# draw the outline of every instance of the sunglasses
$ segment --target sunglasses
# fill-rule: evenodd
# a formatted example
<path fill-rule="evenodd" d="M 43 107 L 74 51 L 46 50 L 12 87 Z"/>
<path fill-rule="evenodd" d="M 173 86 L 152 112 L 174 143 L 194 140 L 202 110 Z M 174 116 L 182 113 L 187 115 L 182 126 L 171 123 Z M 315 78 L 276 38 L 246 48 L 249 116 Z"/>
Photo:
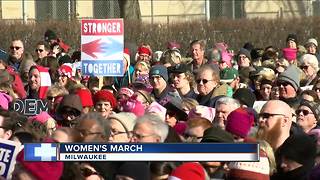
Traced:
<path fill-rule="evenodd" d="M 290 83 L 282 81 L 278 82 L 277 81 L 276 85 L 279 86 L 283 85 L 284 87 L 290 85 Z"/>
<path fill-rule="evenodd" d="M 306 66 L 302 66 L 299 68 L 304 69 L 308 69 L 309 66 L 304 65 Z"/>
<path fill-rule="evenodd" d="M 86 168 L 82 168 L 80 169 L 82 174 L 84 177 L 88 177 L 92 175 L 101 175 L 99 173 L 91 170 L 92 169 Z"/>
<path fill-rule="evenodd" d="M 204 84 L 208 83 L 210 81 L 214 81 L 212 80 L 202 79 L 198 79 L 197 78 L 196 83 L 199 84 L 202 82 Z"/>
<path fill-rule="evenodd" d="M 13 50 L 18 50 L 22 47 L 14 46 L 10 46 L 10 49 Z"/>
<path fill-rule="evenodd" d="M 167 111 L 167 113 L 165 113 L 171 117 L 173 117 L 177 114 L 173 111 Z"/>
<path fill-rule="evenodd" d="M 35 52 L 39 52 L 41 53 L 45 50 L 41 49 L 36 49 Z"/>
<path fill-rule="evenodd" d="M 286 116 L 283 114 L 269 113 L 260 113 L 259 116 L 259 118 L 265 119 L 269 119 L 269 118 L 277 115 Z"/>
<path fill-rule="evenodd" d="M 314 113 L 310 112 L 307 110 L 306 110 L 299 109 L 295 111 L 296 113 L 296 115 L 298 115 L 302 112 L 304 116 L 307 116 L 308 114 L 312 114 Z"/>

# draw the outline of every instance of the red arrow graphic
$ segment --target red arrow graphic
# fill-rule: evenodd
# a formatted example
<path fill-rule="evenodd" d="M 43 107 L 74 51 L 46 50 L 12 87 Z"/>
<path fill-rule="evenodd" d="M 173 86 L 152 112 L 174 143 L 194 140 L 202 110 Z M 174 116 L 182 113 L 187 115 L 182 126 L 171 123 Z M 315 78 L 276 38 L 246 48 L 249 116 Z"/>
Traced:
<path fill-rule="evenodd" d="M 82 52 L 83 52 L 92 57 L 96 59 L 97 59 L 97 56 L 93 53 L 97 53 L 101 52 L 101 48 L 100 48 L 101 43 L 99 41 L 102 39 L 99 39 L 92 41 L 85 44 L 82 44 Z"/>

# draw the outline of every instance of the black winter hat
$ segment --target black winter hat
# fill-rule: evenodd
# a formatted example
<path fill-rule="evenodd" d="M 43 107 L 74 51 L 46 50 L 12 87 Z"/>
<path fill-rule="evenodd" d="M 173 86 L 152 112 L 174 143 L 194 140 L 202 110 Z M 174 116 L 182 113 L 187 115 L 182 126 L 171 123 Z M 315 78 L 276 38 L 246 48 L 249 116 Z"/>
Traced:
<path fill-rule="evenodd" d="M 289 136 L 286 140 L 280 147 L 279 149 L 280 155 L 286 158 L 297 162 L 301 164 L 306 167 L 311 168 L 314 164 L 315 159 L 316 155 L 316 143 L 313 138 L 305 134 L 301 133 L 302 134 L 293 135 Z"/>
<path fill-rule="evenodd" d="M 297 45 L 298 43 L 297 35 L 293 33 L 289 33 L 291 34 L 288 34 L 286 41 L 287 42 L 290 40 L 294 41 Z"/>
<path fill-rule="evenodd" d="M 225 143 L 229 143 L 234 142 L 233 137 L 230 133 L 224 130 L 219 127 L 210 127 L 204 131 L 203 137 L 201 141 L 203 143 L 210 142 Z"/>
<path fill-rule="evenodd" d="M 250 89 L 246 88 L 241 88 L 237 89 L 233 95 L 233 98 L 239 100 L 240 103 L 247 105 L 247 106 L 252 108 L 254 104 L 255 100 L 256 102 L 256 97 L 255 95 Z"/>
<path fill-rule="evenodd" d="M 147 163 L 143 162 L 126 162 L 119 168 L 116 174 L 117 175 L 127 176 L 133 179 L 140 180 L 149 180 L 151 177 L 149 167 Z"/>
<path fill-rule="evenodd" d="M 45 32 L 44 36 L 45 40 L 45 41 L 49 41 L 52 40 L 57 39 L 57 36 L 55 32 L 49 29 Z"/>

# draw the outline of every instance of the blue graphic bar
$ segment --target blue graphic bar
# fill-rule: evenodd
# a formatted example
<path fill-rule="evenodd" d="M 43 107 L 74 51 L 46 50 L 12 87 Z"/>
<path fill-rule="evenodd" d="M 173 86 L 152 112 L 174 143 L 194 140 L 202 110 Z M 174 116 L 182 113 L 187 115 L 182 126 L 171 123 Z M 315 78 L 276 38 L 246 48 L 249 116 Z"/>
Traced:
<path fill-rule="evenodd" d="M 83 75 L 98 76 L 123 76 L 123 60 L 82 60 L 82 71 Z"/>

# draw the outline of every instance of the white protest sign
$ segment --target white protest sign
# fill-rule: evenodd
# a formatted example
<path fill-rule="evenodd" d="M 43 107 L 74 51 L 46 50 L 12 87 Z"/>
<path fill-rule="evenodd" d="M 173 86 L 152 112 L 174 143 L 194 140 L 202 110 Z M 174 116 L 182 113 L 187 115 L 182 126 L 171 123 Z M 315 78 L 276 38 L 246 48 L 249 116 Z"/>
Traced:
<path fill-rule="evenodd" d="M 17 144 L 15 142 L 3 139 L 0 139 L 0 176 L 5 178 L 6 179 L 10 179 L 12 171 L 13 171 L 15 165 L 16 157 L 20 149 L 20 146 Z"/>

